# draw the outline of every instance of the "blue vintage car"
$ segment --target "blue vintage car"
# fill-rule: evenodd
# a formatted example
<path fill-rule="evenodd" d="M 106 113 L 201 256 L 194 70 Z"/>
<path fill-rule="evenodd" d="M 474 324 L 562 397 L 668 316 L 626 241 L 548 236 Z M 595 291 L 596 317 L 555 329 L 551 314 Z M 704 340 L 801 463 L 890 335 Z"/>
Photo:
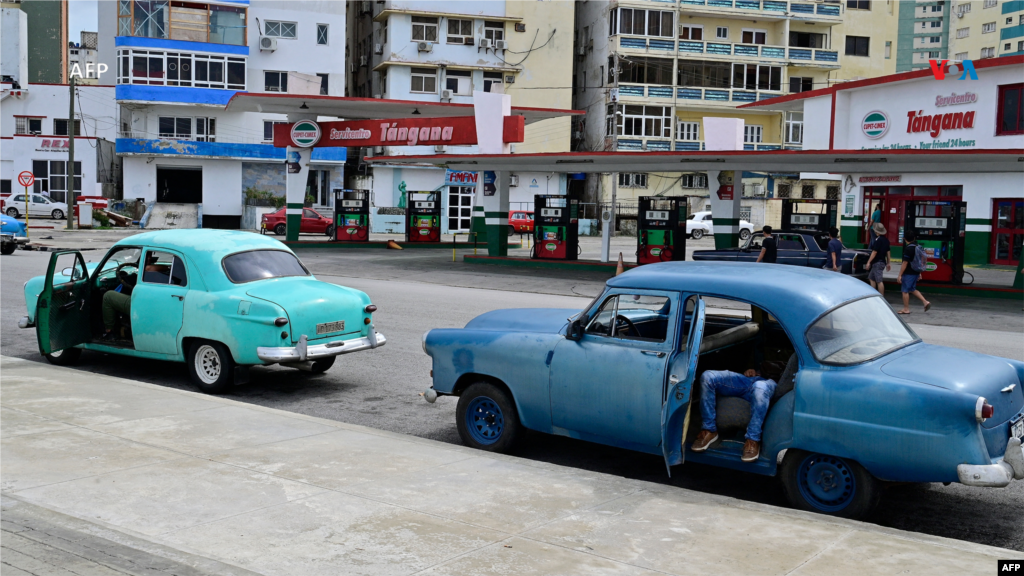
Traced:
<path fill-rule="evenodd" d="M 1024 478 L 1024 456 L 1019 439 L 1024 435 L 1024 362 L 923 343 L 881 297 L 862 282 L 828 271 L 776 265 L 768 275 L 761 264 L 715 262 L 671 262 L 643 266 L 609 280 L 604 290 L 585 310 L 543 309 L 498 310 L 476 317 L 462 329 L 434 329 L 423 335 L 424 350 L 432 359 L 433 386 L 424 393 L 428 402 L 440 395 L 459 396 L 456 427 L 466 445 L 492 451 L 509 451 L 525 428 L 661 455 L 669 469 L 685 460 L 780 477 L 793 506 L 846 517 L 863 516 L 876 502 L 883 482 L 959 482 L 974 486 L 1000 487 Z M 779 381 L 765 420 L 759 460 L 745 464 L 740 457 L 751 407 L 741 398 L 717 398 L 718 441 L 700 454 L 689 449 L 700 428 L 700 376 L 706 369 L 742 371 L 760 365 L 762 373 Z"/>
<path fill-rule="evenodd" d="M 11 254 L 16 250 L 18 246 L 28 243 L 26 224 L 6 215 L 0 215 L 0 254 L 7 255 Z"/>
<path fill-rule="evenodd" d="M 777 242 L 777 264 L 800 266 L 822 269 L 828 260 L 827 248 L 829 235 L 804 231 L 779 230 L 772 233 Z M 692 259 L 698 261 L 729 261 L 756 262 L 761 250 L 763 232 L 755 232 L 740 247 L 710 250 L 698 250 L 693 252 Z M 840 272 L 865 280 L 868 274 L 866 265 L 870 255 L 870 249 L 843 249 L 840 259 Z"/>
<path fill-rule="evenodd" d="M 330 369 L 338 355 L 376 348 L 386 343 L 385 337 L 376 331 L 371 319 L 376 307 L 362 291 L 315 280 L 291 249 L 273 238 L 245 232 L 214 230 L 181 230 L 142 233 L 117 242 L 99 262 L 87 264 L 79 252 L 54 252 L 45 275 L 33 278 L 24 285 L 28 315 L 18 323 L 23 328 L 35 327 L 39 349 L 53 364 L 70 364 L 77 360 L 83 349 L 150 359 L 186 362 L 193 382 L 204 392 L 219 393 L 248 379 L 248 366 L 279 364 L 317 373 Z M 108 334 L 102 304 L 109 291 L 114 298 L 130 302 L 130 308 L 106 311 L 115 326 Z"/>

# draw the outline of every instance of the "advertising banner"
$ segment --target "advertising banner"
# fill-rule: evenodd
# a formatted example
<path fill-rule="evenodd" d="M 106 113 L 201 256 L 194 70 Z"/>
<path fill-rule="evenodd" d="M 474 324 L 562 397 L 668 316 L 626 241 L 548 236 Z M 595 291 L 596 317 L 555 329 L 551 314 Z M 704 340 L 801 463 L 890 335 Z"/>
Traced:
<path fill-rule="evenodd" d="M 274 126 L 274 146 L 279 147 L 295 146 L 302 147 L 406 146 L 429 145 L 475 145 L 478 141 L 474 116 L 440 118 L 414 118 L 323 122 L 301 121 L 301 126 L 282 123 Z M 503 142 L 524 142 L 525 120 L 524 116 L 505 116 L 503 122 Z"/>

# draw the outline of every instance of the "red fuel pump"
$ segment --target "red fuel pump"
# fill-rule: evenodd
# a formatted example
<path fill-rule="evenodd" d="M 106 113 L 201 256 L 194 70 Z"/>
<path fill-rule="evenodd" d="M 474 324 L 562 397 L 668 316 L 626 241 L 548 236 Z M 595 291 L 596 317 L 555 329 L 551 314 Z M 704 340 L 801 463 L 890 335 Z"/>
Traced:
<path fill-rule="evenodd" d="M 406 242 L 441 242 L 441 205 L 438 194 L 433 192 L 426 193 L 416 192 L 409 192 L 406 211 Z"/>
<path fill-rule="evenodd" d="M 335 234 L 334 241 L 341 242 L 367 242 L 369 231 L 369 212 L 368 193 L 364 191 L 335 189 Z"/>

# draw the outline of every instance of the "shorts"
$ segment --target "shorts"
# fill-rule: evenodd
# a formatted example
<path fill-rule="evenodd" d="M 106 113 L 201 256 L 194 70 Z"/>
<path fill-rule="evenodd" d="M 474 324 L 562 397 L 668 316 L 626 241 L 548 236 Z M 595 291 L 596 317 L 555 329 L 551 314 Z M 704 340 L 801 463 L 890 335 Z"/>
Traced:
<path fill-rule="evenodd" d="M 917 290 L 916 286 L 920 276 L 916 274 L 903 274 L 902 278 L 901 287 L 901 293 L 911 293 Z"/>
<path fill-rule="evenodd" d="M 874 282 L 879 283 L 883 282 L 883 274 L 885 269 L 886 263 L 883 261 L 877 261 L 873 262 L 868 274 L 868 280 Z"/>

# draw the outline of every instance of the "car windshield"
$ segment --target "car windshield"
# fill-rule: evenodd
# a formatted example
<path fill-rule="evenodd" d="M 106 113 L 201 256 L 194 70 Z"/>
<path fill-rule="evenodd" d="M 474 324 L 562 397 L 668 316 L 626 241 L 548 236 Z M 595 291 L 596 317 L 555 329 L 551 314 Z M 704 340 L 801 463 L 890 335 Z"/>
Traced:
<path fill-rule="evenodd" d="M 874 296 L 851 302 L 833 310 L 814 323 L 807 331 L 807 340 L 816 358 L 823 362 L 835 364 L 856 364 L 885 354 L 919 339 L 917 335 L 897 317 L 887 302 L 880 297 Z"/>
<path fill-rule="evenodd" d="M 229 279 L 234 283 L 243 283 L 262 279 L 297 276 L 309 276 L 308 272 L 294 254 L 280 250 L 255 250 L 230 255 L 224 258 L 223 267 Z"/>

